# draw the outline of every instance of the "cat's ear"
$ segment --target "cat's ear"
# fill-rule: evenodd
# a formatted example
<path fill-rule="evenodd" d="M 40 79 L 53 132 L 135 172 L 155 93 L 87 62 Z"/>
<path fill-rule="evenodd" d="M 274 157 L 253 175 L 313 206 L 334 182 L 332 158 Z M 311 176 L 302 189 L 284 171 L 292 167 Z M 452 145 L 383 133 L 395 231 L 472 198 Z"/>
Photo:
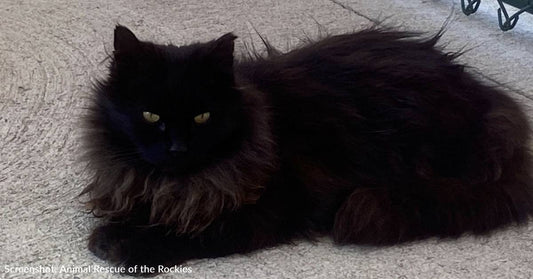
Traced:
<path fill-rule="evenodd" d="M 231 33 L 227 33 L 219 38 L 212 42 L 210 50 L 209 55 L 216 63 L 217 67 L 227 73 L 233 73 L 234 47 L 234 40 L 238 37 Z"/>
<path fill-rule="evenodd" d="M 116 25 L 114 32 L 114 50 L 119 53 L 127 53 L 131 54 L 137 52 L 140 48 L 141 44 L 132 31 L 125 27 L 120 25 Z"/>

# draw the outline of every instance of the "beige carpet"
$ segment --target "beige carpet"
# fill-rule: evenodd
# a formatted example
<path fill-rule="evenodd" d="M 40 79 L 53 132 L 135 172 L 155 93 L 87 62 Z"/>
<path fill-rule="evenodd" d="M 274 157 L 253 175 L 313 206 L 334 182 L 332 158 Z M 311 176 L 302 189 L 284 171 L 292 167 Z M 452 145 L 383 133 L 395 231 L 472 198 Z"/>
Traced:
<path fill-rule="evenodd" d="M 107 267 L 106 263 L 95 258 L 86 248 L 86 237 L 97 221 L 84 213 L 76 196 L 89 180 L 84 166 L 76 162 L 79 152 L 79 118 L 87 101 L 91 81 L 106 72 L 105 56 L 112 51 L 112 32 L 115 24 L 119 23 L 130 27 L 140 38 L 180 44 L 212 38 L 233 30 L 239 37 L 240 51 L 244 42 L 259 41 L 253 30 L 257 29 L 279 47 L 285 48 L 298 43 L 299 38 L 318 33 L 317 21 L 333 34 L 369 26 L 370 20 L 388 18 L 387 23 L 421 31 L 437 31 L 453 8 L 456 17 L 443 39 L 451 51 L 464 47 L 477 47 L 460 58 L 485 74 L 522 91 L 513 94 L 529 111 L 533 113 L 533 15 L 524 14 L 514 30 L 504 33 L 498 29 L 494 1 L 483 1 L 479 12 L 468 17 L 460 13 L 459 1 L 399 0 L 225 0 L 135 1 L 0 0 L 0 278 L 121 278 L 108 272 L 95 272 L 94 267 Z M 478 278 L 533 278 L 533 226 L 500 231 L 487 238 L 464 237 L 457 240 L 430 240 L 387 248 L 360 247 L 356 246 L 336 247 L 327 238 L 315 244 L 301 242 L 246 255 L 238 255 L 217 259 L 196 260 L 185 264 L 193 272 L 184 274 L 167 274 L 160 278 Z M 78 268 L 78 272 L 62 272 L 61 268 Z"/>

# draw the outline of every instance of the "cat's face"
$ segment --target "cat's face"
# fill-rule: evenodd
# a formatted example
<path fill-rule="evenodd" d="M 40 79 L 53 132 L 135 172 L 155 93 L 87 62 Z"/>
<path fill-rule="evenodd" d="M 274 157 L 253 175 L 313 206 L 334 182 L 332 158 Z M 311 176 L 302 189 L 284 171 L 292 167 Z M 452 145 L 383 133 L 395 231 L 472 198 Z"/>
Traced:
<path fill-rule="evenodd" d="M 235 151 L 244 132 L 245 126 L 240 93 L 234 88 L 233 63 L 234 36 L 228 33 L 217 40 L 211 42 L 180 47 L 157 45 L 139 41 L 131 31 L 119 25 L 115 31 L 114 47 L 115 48 L 110 77 L 105 84 L 106 92 L 105 111 L 107 126 L 114 138 L 120 138 L 118 152 L 130 152 L 136 155 L 138 160 L 166 171 L 185 171 L 193 167 L 198 167 L 224 157 Z"/>

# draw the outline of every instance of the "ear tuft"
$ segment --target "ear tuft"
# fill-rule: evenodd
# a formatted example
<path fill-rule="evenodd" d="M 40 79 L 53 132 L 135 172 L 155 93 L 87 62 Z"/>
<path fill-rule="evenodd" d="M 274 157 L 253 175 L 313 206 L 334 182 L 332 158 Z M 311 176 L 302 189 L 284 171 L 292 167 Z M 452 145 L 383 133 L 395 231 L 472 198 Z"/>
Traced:
<path fill-rule="evenodd" d="M 114 32 L 114 47 L 115 51 L 122 53 L 130 53 L 134 52 L 138 50 L 140 46 L 140 42 L 133 33 L 133 32 L 124 26 L 120 25 L 116 25 Z"/>
<path fill-rule="evenodd" d="M 234 45 L 234 41 L 237 37 L 237 36 L 230 32 L 231 33 L 227 33 L 215 40 L 217 47 L 226 48 L 227 48 L 231 49 L 231 53 L 233 53 Z"/>
<path fill-rule="evenodd" d="M 233 72 L 233 65 L 234 41 L 237 37 L 232 33 L 228 33 L 213 41 L 212 42 L 212 47 L 209 55 L 216 61 L 220 68 L 226 72 L 231 73 Z"/>

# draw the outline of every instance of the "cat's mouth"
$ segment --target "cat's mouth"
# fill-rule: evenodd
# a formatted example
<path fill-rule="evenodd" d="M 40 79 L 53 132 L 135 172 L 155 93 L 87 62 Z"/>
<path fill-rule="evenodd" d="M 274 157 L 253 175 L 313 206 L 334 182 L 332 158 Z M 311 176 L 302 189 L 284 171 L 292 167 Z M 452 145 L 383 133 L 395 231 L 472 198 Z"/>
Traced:
<path fill-rule="evenodd" d="M 186 173 L 186 172 L 188 168 L 189 167 L 176 165 L 168 166 L 170 165 L 165 165 L 158 168 L 164 173 L 173 173 L 171 174 L 180 173 Z"/>
<path fill-rule="evenodd" d="M 182 160 L 174 159 L 170 159 L 156 166 L 158 168 L 162 171 L 168 173 L 175 173 L 184 172 L 189 168 L 188 165 L 189 165 L 185 160 L 181 159 Z"/>
<path fill-rule="evenodd" d="M 171 160 L 163 164 L 156 166 L 156 168 L 165 174 L 172 175 L 189 175 L 200 171 L 210 165 L 213 161 L 209 161 L 203 160 L 199 158 L 194 158 L 188 157 L 190 158 L 183 158 L 175 160 Z"/>
<path fill-rule="evenodd" d="M 176 173 L 185 172 L 188 168 L 189 163 L 187 159 L 183 157 L 179 158 L 168 156 L 164 156 L 166 157 L 161 157 L 157 158 L 147 157 L 143 158 L 144 160 L 150 167 L 155 169 L 164 173 Z"/>
<path fill-rule="evenodd" d="M 171 158 L 165 161 L 160 164 L 156 165 L 156 168 L 162 172 L 168 174 L 178 175 L 181 174 L 188 174 L 192 172 L 201 168 L 201 164 L 197 161 L 190 158 L 185 158 Z"/>

